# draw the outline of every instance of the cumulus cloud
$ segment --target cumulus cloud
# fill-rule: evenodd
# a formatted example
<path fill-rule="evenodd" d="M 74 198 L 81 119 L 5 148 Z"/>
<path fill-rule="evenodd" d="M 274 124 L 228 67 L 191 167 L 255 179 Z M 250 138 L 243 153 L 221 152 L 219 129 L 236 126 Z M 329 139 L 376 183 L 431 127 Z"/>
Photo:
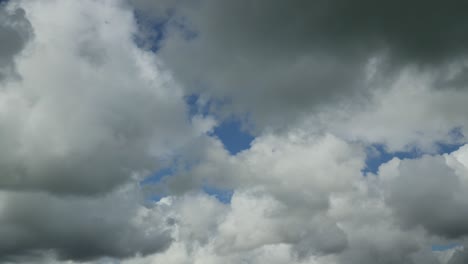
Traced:
<path fill-rule="evenodd" d="M 4 86 L 1 92 L 0 103 L 1 151 L 0 155 L 1 187 L 12 189 L 40 189 L 61 193 L 91 194 L 107 191 L 128 180 L 133 173 L 146 174 L 159 167 L 158 160 L 170 156 L 177 147 L 173 142 L 182 142 L 198 133 L 190 128 L 183 99 L 176 83 L 156 58 L 150 53 L 140 50 L 132 39 L 136 28 L 132 12 L 124 8 L 123 3 L 106 1 L 87 1 L 80 3 L 69 1 L 55 1 L 35 2 L 26 1 L 20 2 L 35 30 L 35 39 L 23 56 L 17 59 L 17 68 L 23 79 Z M 21 12 L 15 16 L 24 16 Z"/>
<path fill-rule="evenodd" d="M 235 156 L 230 156 L 220 149 L 206 154 L 206 160 L 201 160 L 199 165 L 191 168 L 188 174 L 177 174 L 167 179 L 169 188 L 176 186 L 175 193 L 179 193 L 183 185 L 186 192 L 197 189 L 201 183 L 209 183 L 224 188 L 232 188 L 236 190 L 230 204 L 230 208 L 214 230 L 212 241 L 194 252 L 184 253 L 196 259 L 197 255 L 208 250 L 215 256 L 224 256 L 235 259 L 245 257 L 254 261 L 250 254 L 266 250 L 271 247 L 280 247 L 287 251 L 289 263 L 375 263 L 376 257 L 382 263 L 439 263 L 434 255 L 429 250 L 429 241 L 424 239 L 425 233 L 419 230 L 406 231 L 398 225 L 398 218 L 394 218 L 392 209 L 388 205 L 384 190 L 372 177 L 362 178 L 360 170 L 364 165 L 365 157 L 361 146 L 357 144 L 350 144 L 331 135 L 314 136 L 296 131 L 284 137 L 265 135 L 256 139 L 251 148 Z M 258 263 L 263 263 L 261 257 Z"/>
<path fill-rule="evenodd" d="M 211 263 L 219 263 L 221 257 L 231 260 L 235 263 L 241 259 L 248 259 L 254 263 L 263 263 L 264 259 L 251 256 L 275 248 L 287 251 L 287 260 L 278 263 L 432 263 L 437 264 L 453 262 L 462 257 L 459 252 L 444 258 L 431 250 L 432 245 L 438 243 L 457 243 L 466 237 L 463 209 L 466 205 L 466 145 L 451 154 L 429 156 L 408 160 L 394 159 L 382 165 L 377 175 L 369 174 L 364 179 L 360 173 L 365 156 L 358 154 L 362 147 L 356 143 L 351 144 L 330 135 L 311 137 L 306 133 L 295 132 L 286 137 L 267 135 L 257 138 L 250 149 L 231 157 L 221 149 L 208 153 L 198 166 L 191 168 L 189 175 L 177 174 L 167 180 L 176 186 L 181 186 L 183 181 L 185 191 L 196 189 L 203 182 L 236 189 L 228 209 L 219 217 L 206 221 L 218 223 L 205 230 L 211 235 L 211 241 L 189 246 L 186 239 L 176 239 L 176 245 L 165 254 L 176 263 L 185 263 L 187 258 L 203 263 L 209 255 Z M 166 259 L 162 256 L 141 260 L 145 263 Z M 180 225 L 191 225 L 181 220 Z M 301 163 L 301 157 L 305 157 L 305 163 Z M 218 215 L 211 212 L 210 217 Z"/>
<path fill-rule="evenodd" d="M 442 3 L 435 1 L 326 1 L 251 1 L 39 0 L 13 0 L 0 4 L 0 211 L 0 263 L 103 263 L 117 261 L 129 264 L 249 263 L 338 264 L 464 264 L 467 258 L 468 148 L 465 137 L 467 124 L 466 53 L 467 5 L 459 0 Z M 255 137 L 248 148 L 232 156 L 214 128 L 223 125 L 223 118 L 237 116 Z M 415 149 L 421 154 L 409 159 L 382 160 L 378 172 L 362 175 L 368 161 L 368 152 L 376 142 L 389 152 Z M 229 201 L 219 201 L 208 189 L 233 193 Z M 445 143 L 463 146 L 451 153 L 440 154 Z M 452 245 L 452 249 L 434 253 L 433 245 Z M 187 95 L 199 98 L 198 102 L 186 102 Z"/>
<path fill-rule="evenodd" d="M 394 160 L 382 168 L 381 176 L 386 186 L 387 202 L 401 221 L 404 226 L 420 225 L 433 234 L 449 238 L 462 238 L 468 234 L 468 227 L 465 220 L 467 216 L 464 209 L 468 204 L 467 187 L 468 180 L 466 155 L 468 148 L 464 147 L 450 155 L 433 157 L 425 156 L 416 160 Z"/>

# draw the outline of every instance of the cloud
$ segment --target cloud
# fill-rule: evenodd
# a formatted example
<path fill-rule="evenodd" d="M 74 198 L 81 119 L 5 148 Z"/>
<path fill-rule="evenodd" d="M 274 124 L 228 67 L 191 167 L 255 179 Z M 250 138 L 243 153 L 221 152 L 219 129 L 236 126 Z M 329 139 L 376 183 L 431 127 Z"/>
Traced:
<path fill-rule="evenodd" d="M 451 128 L 465 126 L 463 102 L 466 98 L 466 84 L 464 76 L 466 71 L 466 38 L 463 33 L 468 21 L 460 11 L 467 5 L 459 1 L 442 4 L 436 1 L 389 1 L 377 4 L 366 0 L 350 3 L 343 1 L 302 1 L 291 3 L 276 1 L 238 1 L 231 3 L 206 0 L 197 2 L 179 1 L 168 4 L 132 1 L 147 16 L 165 21 L 156 32 L 164 35 L 158 52 L 162 59 L 174 72 L 174 76 L 183 83 L 186 94 L 202 93 L 211 99 L 225 101 L 224 112 L 216 111 L 217 116 L 235 114 L 249 117 L 249 125 L 258 136 L 266 128 L 284 132 L 308 120 L 313 130 L 330 131 L 350 139 L 388 143 L 392 149 L 402 150 L 410 144 L 429 149 L 434 141 L 454 141 L 447 135 Z M 415 91 L 414 86 L 424 87 L 423 91 Z M 406 118 L 399 118 L 404 110 Z M 389 128 L 388 123 L 396 124 Z"/>
<path fill-rule="evenodd" d="M 451 154 L 440 154 L 439 144 L 466 144 L 466 48 L 464 3 L 425 1 L 376 3 L 366 0 L 349 3 L 345 1 L 227 1 L 57 0 L 37 1 L 13 0 L 0 6 L 0 37 L 7 39 L 0 47 L 0 263 L 97 263 L 119 261 L 123 263 L 214 264 L 222 263 L 365 264 L 460 264 L 467 258 L 464 246 L 445 252 L 432 252 L 433 244 L 466 244 L 468 229 L 466 224 L 468 149 L 467 144 Z M 236 114 L 255 137 L 249 149 L 231 155 L 212 131 L 217 125 Z M 366 149 L 379 142 L 388 152 L 415 149 L 424 154 L 411 159 L 394 159 L 381 165 L 377 173 L 361 174 L 366 164 Z M 231 190 L 233 196 L 229 203 L 222 203 L 203 189 Z M 201 98 L 196 105 L 205 111 L 194 115 L 184 101 L 187 96 Z M 141 180 L 163 168 L 170 175 L 154 180 Z"/>
<path fill-rule="evenodd" d="M 13 5 L 10 6 L 5 3 L 0 3 L 0 38 L 3 40 L 0 44 L 0 81 L 15 76 L 15 56 L 21 52 L 33 35 L 31 24 L 26 17 L 24 9 L 16 7 Z"/>
<path fill-rule="evenodd" d="M 129 180 L 132 175 L 149 173 L 161 166 L 158 160 L 167 159 L 179 145 L 198 134 L 191 126 L 186 115 L 186 108 L 178 85 L 153 54 L 140 50 L 132 39 L 136 28 L 133 13 L 120 2 L 100 1 L 87 1 L 80 3 L 69 1 L 48 1 L 43 3 L 25 1 L 17 3 L 24 9 L 35 31 L 35 39 L 16 63 L 21 80 L 9 83 L 2 88 L 0 100 L 0 170 L 1 174 L 0 187 L 13 190 L 39 189 L 64 194 L 96 194 L 108 191 Z M 25 12 L 18 12 L 14 17 L 22 18 Z"/>
<path fill-rule="evenodd" d="M 466 263 L 467 260 L 468 262 L 468 254 L 466 249 L 458 249 L 460 250 L 455 250 L 455 251 L 452 256 L 452 257 L 448 262 L 448 264 L 457 264 Z"/>
<path fill-rule="evenodd" d="M 461 238 L 468 235 L 468 227 L 465 220 L 464 208 L 468 205 L 467 189 L 466 153 L 468 148 L 465 146 L 452 154 L 444 156 L 426 156 L 416 160 L 394 160 L 382 169 L 381 176 L 386 183 L 387 202 L 401 221 L 403 226 L 421 226 L 432 234 L 448 238 Z"/>
<path fill-rule="evenodd" d="M 361 145 L 344 141 L 331 135 L 313 136 L 298 129 L 287 136 L 277 136 L 266 134 L 256 138 L 250 149 L 233 156 L 214 147 L 197 166 L 191 167 L 189 175 L 177 174 L 167 179 L 178 186 L 184 182 L 186 191 L 196 190 L 201 182 L 231 188 L 235 191 L 228 209 L 219 216 L 213 213 L 208 214 L 218 223 L 205 230 L 211 238 L 200 244 L 189 242 L 184 239 L 175 239 L 174 248 L 167 250 L 167 258 L 176 259 L 172 254 L 179 256 L 181 260 L 173 263 L 184 263 L 182 259 L 192 259 L 202 262 L 207 258 L 214 263 L 219 263 L 221 258 L 230 260 L 234 263 L 240 259 L 248 259 L 254 263 L 263 263 L 264 258 L 255 258 L 251 254 L 261 254 L 274 247 L 287 251 L 287 263 L 408 263 L 412 264 L 427 263 L 447 263 L 449 257 L 442 261 L 431 249 L 432 245 L 441 241 L 457 241 L 466 237 L 464 216 L 461 212 L 466 206 L 466 146 L 451 154 L 426 156 L 409 160 L 400 160 L 396 158 L 381 166 L 377 175 L 370 174 L 366 177 L 361 177 L 364 156 L 359 156 Z M 165 259 L 162 255 L 151 259 L 144 263 Z M 190 224 L 181 220 L 181 226 Z"/>
<path fill-rule="evenodd" d="M 18 192 L 2 191 L 0 207 L 0 262 L 12 261 L 21 263 L 30 259 L 34 260 L 46 252 L 52 253 L 56 258 L 66 260 L 70 259 L 82 261 L 89 260 L 104 256 L 123 258 L 134 256 L 138 254 L 145 255 L 163 250 L 169 246 L 172 240 L 170 234 L 170 228 L 165 221 L 165 216 L 155 207 L 151 208 L 145 207 L 138 189 L 134 184 L 125 186 L 103 197 L 95 198 L 59 197 L 40 192 Z"/>
<path fill-rule="evenodd" d="M 285 136 L 266 134 L 256 138 L 250 149 L 233 156 L 218 148 L 220 144 L 215 144 L 198 165 L 193 166 L 187 173 L 176 174 L 167 178 L 169 189 L 174 186 L 176 194 L 190 193 L 198 189 L 199 184 L 203 183 L 235 190 L 229 208 L 219 217 L 212 213 L 208 215 L 215 217 L 217 224 L 205 232 L 211 234 L 210 242 L 195 246 L 184 239 L 176 239 L 175 245 L 181 244 L 190 249 L 177 253 L 190 259 L 205 259 L 197 254 L 208 255 L 215 259 L 212 263 L 218 263 L 220 257 L 231 259 L 233 263 L 245 258 L 262 264 L 265 258 L 256 259 L 252 254 L 262 254 L 271 248 L 277 247 L 288 252 L 287 263 L 374 263 L 377 257 L 383 263 L 439 263 L 433 253 L 424 251 L 430 247 L 430 241 L 425 238 L 425 233 L 417 229 L 405 230 L 400 227 L 385 199 L 384 190 L 373 178 L 362 178 L 361 171 L 364 165 L 364 156 L 360 145 L 348 143 L 331 135 L 313 136 L 300 129 Z M 166 254 L 176 254 L 172 248 Z M 153 258 L 161 261 L 165 258 L 160 256 Z M 183 221 L 179 225 L 191 225 Z M 185 191 L 180 193 L 182 185 Z"/>

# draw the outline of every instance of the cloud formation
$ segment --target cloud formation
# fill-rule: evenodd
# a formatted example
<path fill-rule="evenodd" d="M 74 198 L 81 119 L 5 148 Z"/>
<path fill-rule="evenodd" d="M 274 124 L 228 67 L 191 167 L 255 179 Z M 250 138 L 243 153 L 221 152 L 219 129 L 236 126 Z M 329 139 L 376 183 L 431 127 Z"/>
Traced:
<path fill-rule="evenodd" d="M 143 13 L 164 20 L 166 25 L 158 30 L 165 36 L 158 52 L 160 56 L 182 82 L 188 93 L 203 93 L 215 100 L 226 102 L 223 113 L 246 115 L 250 118 L 254 133 L 260 133 L 264 128 L 284 131 L 310 118 L 315 130 L 332 130 L 336 133 L 351 132 L 344 137 L 375 142 L 384 141 L 401 150 L 407 143 L 428 144 L 419 140 L 418 134 L 427 132 L 428 141 L 450 141 L 446 133 L 465 119 L 458 114 L 465 115 L 464 104 L 452 98 L 466 98 L 466 44 L 467 40 L 465 35 L 467 20 L 461 12 L 467 5 L 461 1 L 451 1 L 445 4 L 435 1 L 387 1 L 380 3 L 364 0 L 351 3 L 344 1 L 301 1 L 292 3 L 279 1 L 247 1 L 223 2 L 206 0 L 197 2 L 177 1 L 169 4 L 138 1 L 131 1 Z M 408 117 L 399 118 L 401 112 L 392 110 L 397 104 Z M 391 122 L 396 127 L 376 130 Z M 402 92 L 407 94 L 392 98 L 393 94 Z M 163 15 L 151 9 L 165 10 Z M 355 115 L 362 126 L 355 125 Z M 424 86 L 421 92 L 413 86 Z"/>
<path fill-rule="evenodd" d="M 141 198 L 136 187 L 129 185 L 103 197 L 95 198 L 58 197 L 43 193 L 35 192 L 2 192 L 0 208 L 0 235 L 0 262 L 17 261 L 32 259 L 52 249 L 57 258 L 66 260 L 71 259 L 80 261 L 89 260 L 104 256 L 111 256 L 119 258 L 131 257 L 137 254 L 145 255 L 163 250 L 169 246 L 172 240 L 164 216 L 157 211 L 146 208 L 141 205 Z"/>
<path fill-rule="evenodd" d="M 68 1 L 61 3 L 52 1 L 40 2 L 25 2 L 21 3 L 33 26 L 36 35 L 34 41 L 22 57 L 17 59 L 17 69 L 23 80 L 7 84 L 2 88 L 0 102 L 1 138 L 0 171 L 2 175 L 0 182 L 2 188 L 23 190 L 28 189 L 41 189 L 57 193 L 96 194 L 110 190 L 130 179 L 131 174 L 146 174 L 159 167 L 158 162 L 178 147 L 170 142 L 182 142 L 193 136 L 185 112 L 185 105 L 177 85 L 152 55 L 139 49 L 131 38 L 136 28 L 131 12 L 119 6 L 124 4 L 105 1 L 75 3 Z M 106 10 L 103 15 L 99 10 Z"/>
<path fill-rule="evenodd" d="M 117 261 L 128 264 L 248 263 L 299 264 L 457 264 L 467 262 L 468 174 L 466 60 L 468 20 L 463 11 L 468 7 L 463 1 L 361 1 L 254 1 L 38 0 L 12 0 L 0 4 L 0 263 L 103 263 Z M 233 116 L 255 137 L 248 149 L 230 155 L 214 128 Z M 376 144 L 388 152 L 375 173 L 362 173 Z M 232 193 L 231 199 L 219 201 L 208 189 Z M 412 150 L 408 159 L 398 158 L 393 152 Z M 435 250 L 435 245 L 449 245 L 449 249 Z"/>

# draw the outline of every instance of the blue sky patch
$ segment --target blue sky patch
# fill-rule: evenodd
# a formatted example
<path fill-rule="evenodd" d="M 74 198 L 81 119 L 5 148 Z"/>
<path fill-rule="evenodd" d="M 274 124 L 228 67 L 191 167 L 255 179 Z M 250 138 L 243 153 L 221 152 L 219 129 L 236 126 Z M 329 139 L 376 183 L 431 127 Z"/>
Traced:
<path fill-rule="evenodd" d="M 213 134 L 220 139 L 226 149 L 231 155 L 235 155 L 242 151 L 250 148 L 251 143 L 254 139 L 254 137 L 243 129 L 241 121 L 235 118 L 226 120 L 214 129 Z"/>
<path fill-rule="evenodd" d="M 222 203 L 225 204 L 230 204 L 233 194 L 233 190 L 218 188 L 213 187 L 209 186 L 203 186 L 203 191 L 207 194 L 214 197 Z"/>
<path fill-rule="evenodd" d="M 431 250 L 434 251 L 444 251 L 456 248 L 457 247 L 462 246 L 458 243 L 451 243 L 447 244 L 440 244 L 432 245 Z"/>
<path fill-rule="evenodd" d="M 420 157 L 425 154 L 418 149 L 414 148 L 409 151 L 389 152 L 386 149 L 385 145 L 381 144 L 373 144 L 365 149 L 367 155 L 365 163 L 367 165 L 362 170 L 362 174 L 372 173 L 376 174 L 380 165 L 389 161 L 394 158 L 405 159 L 415 159 Z M 465 144 L 456 144 L 436 143 L 437 150 L 437 154 L 442 154 L 454 152 Z"/>
<path fill-rule="evenodd" d="M 365 163 L 366 165 L 364 169 L 362 169 L 362 174 L 372 173 L 376 174 L 380 165 L 389 161 L 395 157 L 402 159 L 412 159 L 420 157 L 423 154 L 415 148 L 410 151 L 400 152 L 388 152 L 384 144 L 373 144 L 365 149 L 367 155 Z"/>
<path fill-rule="evenodd" d="M 140 184 L 152 184 L 160 182 L 163 178 L 172 175 L 174 172 L 174 168 L 170 167 L 166 167 L 157 171 L 140 182 Z"/>
<path fill-rule="evenodd" d="M 225 119 L 216 127 L 214 129 L 211 135 L 217 137 L 223 144 L 225 148 L 231 155 L 235 155 L 241 151 L 251 148 L 250 147 L 251 142 L 256 138 L 251 134 L 244 128 L 243 123 L 241 119 L 236 117 L 232 117 Z M 199 115 L 205 116 L 210 114 L 210 108 L 219 106 L 223 102 L 218 102 L 210 100 L 203 104 L 199 104 L 200 96 L 196 94 L 191 94 L 193 95 L 186 96 L 185 100 L 188 107 L 189 114 L 190 116 Z"/>

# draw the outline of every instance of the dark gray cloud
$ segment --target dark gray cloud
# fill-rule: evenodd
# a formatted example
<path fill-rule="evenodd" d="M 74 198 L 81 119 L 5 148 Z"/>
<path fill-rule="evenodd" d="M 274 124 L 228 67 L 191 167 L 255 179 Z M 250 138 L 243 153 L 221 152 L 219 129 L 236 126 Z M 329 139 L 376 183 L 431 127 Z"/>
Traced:
<path fill-rule="evenodd" d="M 120 258 L 130 257 L 138 254 L 145 255 L 166 249 L 171 242 L 169 227 L 165 225 L 164 216 L 159 214 L 153 209 L 143 207 L 137 189 L 127 187 L 123 189 L 102 197 L 96 198 L 56 197 L 42 193 L 0 192 L 1 201 L 0 218 L 0 261 L 19 261 L 23 258 L 36 259 L 44 253 L 53 253 L 59 259 L 68 260 L 68 259 L 85 261 L 105 256 Z"/>
<path fill-rule="evenodd" d="M 395 263 L 408 264 L 415 264 L 411 258 L 411 253 L 415 253 L 417 249 L 413 243 L 403 240 L 393 240 L 387 239 L 386 244 L 376 244 L 376 242 L 363 239 L 354 242 L 353 248 L 340 256 L 340 263 L 365 264 L 369 264 L 373 263 L 378 264 L 391 264 Z"/>
<path fill-rule="evenodd" d="M 442 3 L 434 0 L 425 1 L 417 0 L 409 2 L 401 0 L 377 2 L 369 0 L 361 0 L 352 2 L 340 0 L 327 1 L 323 0 L 287 2 L 281 1 L 248 1 L 224 2 L 205 0 L 195 4 L 182 1 L 167 3 L 159 1 L 155 3 L 140 1 L 132 1 L 151 15 L 167 14 L 171 9 L 177 18 L 177 12 L 186 19 L 186 27 L 199 33 L 202 38 L 210 38 L 212 44 L 223 44 L 225 51 L 238 51 L 278 57 L 299 55 L 314 50 L 341 52 L 341 56 L 354 56 L 353 52 L 359 51 L 368 55 L 373 48 L 386 48 L 403 60 L 416 63 L 439 62 L 465 53 L 468 38 L 465 34 L 468 26 L 468 18 L 463 14 L 468 5 L 465 1 L 453 0 Z M 287 46 L 287 50 L 281 49 Z"/>
<path fill-rule="evenodd" d="M 412 65 L 422 70 L 435 69 L 463 58 L 466 51 L 468 20 L 462 11 L 468 7 L 463 1 L 383 1 L 377 2 L 368 0 L 352 1 L 333 0 L 299 1 L 290 2 L 278 1 L 203 1 L 180 1 L 176 3 L 132 1 L 141 11 L 167 22 L 163 28 L 164 41 L 159 53 L 174 72 L 186 85 L 187 93 L 204 92 L 210 97 L 227 101 L 231 103 L 227 109 L 230 113 L 249 114 L 257 127 L 271 126 L 283 127 L 332 103 L 336 107 L 348 107 L 359 108 L 367 99 L 369 91 L 386 85 L 372 83 L 367 79 L 368 68 L 377 67 L 375 79 L 391 81 L 403 66 Z M 381 58 L 381 64 L 371 64 L 374 58 Z"/>
<path fill-rule="evenodd" d="M 468 205 L 468 200 L 464 186 L 454 170 L 446 165 L 444 157 L 431 157 L 427 156 L 421 159 L 413 161 L 409 160 L 403 160 L 399 166 L 399 176 L 392 180 L 389 186 L 387 202 L 394 211 L 404 226 L 409 227 L 421 225 L 430 233 L 448 238 L 460 238 L 468 235 L 468 225 L 466 221 L 468 213 L 465 209 Z"/>
<path fill-rule="evenodd" d="M 11 77 L 15 74 L 14 65 L 14 57 L 22 50 L 33 35 L 31 24 L 26 17 L 24 9 L 20 8 L 7 8 L 7 3 L 3 2 L 0 2 L 0 76 L 0 80 Z"/>
<path fill-rule="evenodd" d="M 468 263 L 468 251 L 465 247 L 464 249 L 458 250 L 455 251 L 450 259 L 447 264 L 461 264 Z"/>

